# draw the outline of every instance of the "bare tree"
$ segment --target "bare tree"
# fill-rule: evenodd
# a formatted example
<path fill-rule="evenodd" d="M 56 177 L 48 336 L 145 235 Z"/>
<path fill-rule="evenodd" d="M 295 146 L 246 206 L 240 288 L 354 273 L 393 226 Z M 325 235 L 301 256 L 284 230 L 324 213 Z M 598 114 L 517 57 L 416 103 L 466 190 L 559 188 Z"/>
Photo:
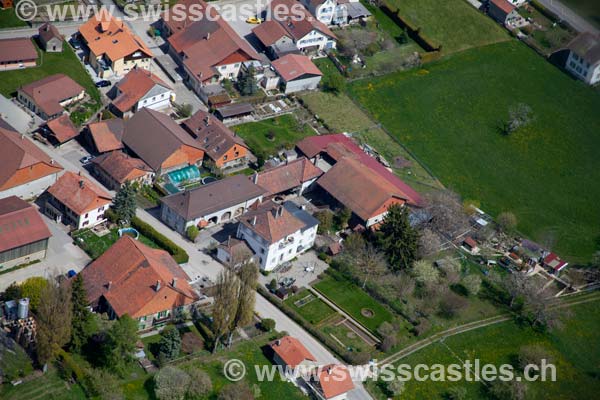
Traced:
<path fill-rule="evenodd" d="M 529 105 L 523 103 L 519 103 L 509 108 L 509 115 L 508 120 L 504 121 L 501 125 L 501 130 L 504 135 L 509 135 L 526 126 L 533 122 L 534 118 L 533 111 Z"/>
<path fill-rule="evenodd" d="M 434 230 L 439 232 L 449 237 L 453 237 L 456 233 L 464 231 L 468 226 L 468 217 L 466 214 L 460 198 L 457 194 L 449 190 L 434 191 L 427 196 L 428 204 L 426 209 L 431 218 L 430 223 L 430 227 Z"/>
<path fill-rule="evenodd" d="M 394 275 L 385 275 L 382 279 L 390 285 L 397 293 L 399 297 L 404 298 L 408 296 L 413 293 L 415 286 L 415 280 L 409 273 L 405 272 L 401 272 Z"/>
<path fill-rule="evenodd" d="M 442 244 L 442 242 L 438 234 L 436 234 L 431 228 L 426 227 L 422 231 L 419 238 L 418 247 L 418 251 L 417 253 L 419 258 L 423 258 L 435 253 L 439 251 Z"/>
<path fill-rule="evenodd" d="M 214 298 L 213 315 L 213 328 L 215 335 L 215 341 L 213 351 L 216 351 L 218 345 L 222 337 L 233 330 L 235 318 L 239 304 L 238 297 L 240 281 L 233 270 L 226 269 L 218 275 L 216 282 L 216 293 Z"/>
<path fill-rule="evenodd" d="M 344 249 L 344 257 L 347 262 L 357 267 L 359 272 L 363 278 L 362 288 L 365 288 L 369 278 L 383 275 L 387 270 L 387 263 L 384 255 L 380 252 L 370 243 L 365 241 L 360 234 L 353 233 L 346 239 Z"/>

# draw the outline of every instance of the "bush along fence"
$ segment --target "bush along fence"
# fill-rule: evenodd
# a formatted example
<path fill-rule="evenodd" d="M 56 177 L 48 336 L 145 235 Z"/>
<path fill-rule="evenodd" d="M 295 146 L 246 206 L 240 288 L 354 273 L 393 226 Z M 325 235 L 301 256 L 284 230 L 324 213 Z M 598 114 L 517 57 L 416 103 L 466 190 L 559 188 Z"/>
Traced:
<path fill-rule="evenodd" d="M 400 11 L 397 7 L 386 2 L 384 2 L 379 8 L 395 23 L 400 27 L 405 30 L 409 37 L 416 42 L 419 46 L 425 50 L 425 52 L 421 54 L 421 62 L 424 64 L 437 60 L 441 57 L 442 45 L 434 41 L 421 32 L 421 28 L 415 25 L 406 18 L 400 15 Z"/>
<path fill-rule="evenodd" d="M 186 251 L 177 245 L 165 236 L 157 231 L 149 224 L 134 216 L 131 221 L 131 226 L 137 230 L 142 235 L 147 237 L 171 255 L 178 264 L 183 264 L 189 262 L 189 256 Z"/>

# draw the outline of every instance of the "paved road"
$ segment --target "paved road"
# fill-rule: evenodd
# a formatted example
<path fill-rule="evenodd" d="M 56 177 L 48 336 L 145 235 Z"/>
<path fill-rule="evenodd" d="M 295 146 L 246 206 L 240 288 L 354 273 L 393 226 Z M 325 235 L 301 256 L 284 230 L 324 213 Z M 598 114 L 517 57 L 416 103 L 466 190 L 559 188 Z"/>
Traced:
<path fill-rule="evenodd" d="M 575 29 L 580 32 L 591 32 L 597 35 L 600 31 L 593 25 L 564 4 L 557 0 L 539 0 L 542 5 L 559 16 L 562 19 L 566 21 Z"/>

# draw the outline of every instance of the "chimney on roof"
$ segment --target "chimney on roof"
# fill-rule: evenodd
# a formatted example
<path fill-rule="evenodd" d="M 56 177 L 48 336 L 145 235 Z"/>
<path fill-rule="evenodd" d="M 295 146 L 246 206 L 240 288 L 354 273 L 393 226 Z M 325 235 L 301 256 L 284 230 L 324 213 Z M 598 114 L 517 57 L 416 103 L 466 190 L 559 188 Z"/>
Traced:
<path fill-rule="evenodd" d="M 209 40 L 210 38 L 210 33 L 209 31 L 206 35 L 205 40 Z"/>
<path fill-rule="evenodd" d="M 333 368 L 329 367 L 327 369 L 327 374 L 330 375 L 331 375 L 332 371 L 332 369 Z"/>
<path fill-rule="evenodd" d="M 276 209 L 276 218 L 281 217 L 283 213 L 283 206 L 278 206 Z"/>
<path fill-rule="evenodd" d="M 281 340 L 279 339 L 276 340 L 276 345 L 279 346 L 281 345 Z"/>
<path fill-rule="evenodd" d="M 173 277 L 172 282 L 172 287 L 176 288 L 177 286 L 177 278 Z"/>
<path fill-rule="evenodd" d="M 109 291 L 111 289 L 112 285 L 112 281 L 109 281 L 107 284 L 107 290 Z"/>
<path fill-rule="evenodd" d="M 160 280 L 157 280 L 155 287 L 155 291 L 158 292 L 160 290 L 161 286 Z"/>
<path fill-rule="evenodd" d="M 206 126 L 209 126 L 211 124 L 210 115 L 208 115 L 204 118 L 204 122 Z"/>
<path fill-rule="evenodd" d="M 54 165 L 54 161 L 55 163 L 54 159 L 51 159 L 50 162 L 51 165 Z"/>
<path fill-rule="evenodd" d="M 255 225 L 256 225 L 257 220 L 257 216 L 253 216 L 251 224 L 254 226 Z"/>
<path fill-rule="evenodd" d="M 258 184 L 258 172 L 255 172 L 253 176 L 253 180 L 252 178 L 254 184 Z"/>
<path fill-rule="evenodd" d="M 79 186 L 82 190 L 85 186 L 85 184 L 83 180 L 80 180 L 79 182 Z"/>

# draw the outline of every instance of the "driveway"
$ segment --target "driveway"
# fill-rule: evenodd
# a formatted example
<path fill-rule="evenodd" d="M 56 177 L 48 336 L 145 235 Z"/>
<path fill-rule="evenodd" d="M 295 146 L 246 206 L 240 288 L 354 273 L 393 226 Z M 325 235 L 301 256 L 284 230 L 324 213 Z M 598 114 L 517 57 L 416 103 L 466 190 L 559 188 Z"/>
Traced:
<path fill-rule="evenodd" d="M 72 269 L 78 272 L 86 266 L 91 260 L 87 254 L 77 246 L 73 244 L 72 240 L 68 234 L 67 229 L 64 225 L 55 223 L 54 221 L 42 214 L 40 214 L 48 227 L 52 235 L 49 241 L 49 245 L 46 258 L 40 262 L 19 270 L 0 275 L 0 291 L 5 290 L 12 282 L 21 282 L 33 276 L 43 276 L 47 278 L 65 273 Z"/>
<path fill-rule="evenodd" d="M 300 287 L 309 287 L 310 283 L 317 279 L 317 276 L 323 272 L 328 268 L 328 264 L 317 258 L 317 254 L 313 249 L 298 256 L 296 260 L 291 262 L 292 266 L 287 272 L 271 272 L 268 276 L 260 275 L 259 278 L 260 283 L 264 285 L 268 284 L 273 278 L 278 282 L 285 278 L 291 278 L 295 280 L 294 285 Z M 313 270 L 307 272 L 307 268 Z"/>

